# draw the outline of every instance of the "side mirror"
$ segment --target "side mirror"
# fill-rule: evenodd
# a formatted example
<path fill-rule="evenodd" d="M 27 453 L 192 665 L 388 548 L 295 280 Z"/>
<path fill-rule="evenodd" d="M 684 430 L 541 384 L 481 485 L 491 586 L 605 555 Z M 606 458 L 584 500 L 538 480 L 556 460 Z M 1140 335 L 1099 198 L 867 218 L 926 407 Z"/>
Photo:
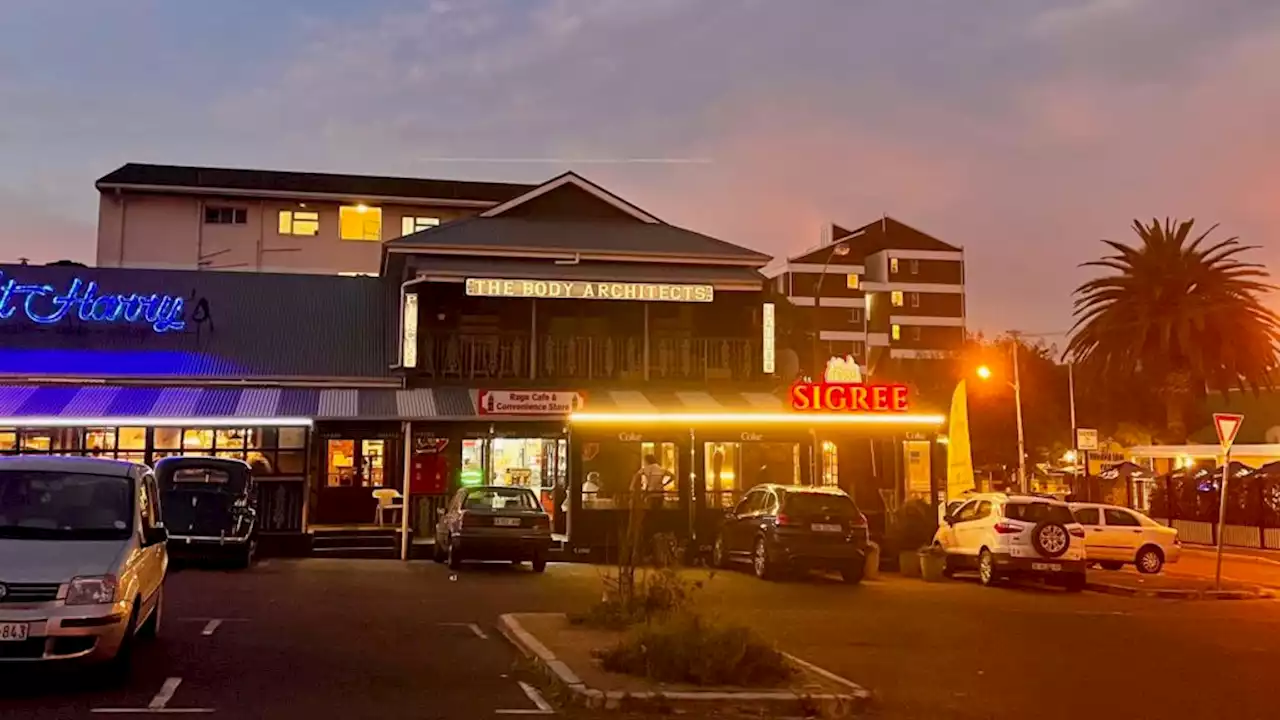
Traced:
<path fill-rule="evenodd" d="M 956 516 L 948 514 L 944 516 L 943 521 L 948 525 L 953 525 L 956 520 Z"/>
<path fill-rule="evenodd" d="M 161 524 L 157 524 L 156 526 L 146 529 L 143 537 L 144 544 L 148 546 L 167 542 L 169 536 L 166 528 Z"/>

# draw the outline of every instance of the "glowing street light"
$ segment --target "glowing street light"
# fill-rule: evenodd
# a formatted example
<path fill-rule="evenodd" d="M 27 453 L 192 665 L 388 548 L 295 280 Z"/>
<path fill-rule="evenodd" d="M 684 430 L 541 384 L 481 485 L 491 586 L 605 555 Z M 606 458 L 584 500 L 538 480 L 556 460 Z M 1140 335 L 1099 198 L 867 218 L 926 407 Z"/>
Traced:
<path fill-rule="evenodd" d="M 992 376 L 992 372 L 988 366 L 984 365 L 977 368 L 976 373 L 979 378 L 983 380 L 989 380 Z"/>
<path fill-rule="evenodd" d="M 1064 453 L 1063 457 L 1063 461 L 1070 464 L 1074 464 L 1077 459 L 1077 454 L 1075 450 L 1069 450 Z"/>
<path fill-rule="evenodd" d="M 1013 363 L 1013 381 L 1006 383 L 1014 390 L 1017 419 L 1018 445 L 1019 464 L 1018 468 L 1019 476 L 1019 487 L 1023 492 L 1027 492 L 1029 487 L 1026 469 L 1026 460 L 1023 418 L 1017 353 L 1018 343 L 1015 337 L 1015 341 L 1012 345 Z M 993 377 L 992 370 L 985 364 L 976 369 L 977 376 L 984 381 L 989 380 Z"/>

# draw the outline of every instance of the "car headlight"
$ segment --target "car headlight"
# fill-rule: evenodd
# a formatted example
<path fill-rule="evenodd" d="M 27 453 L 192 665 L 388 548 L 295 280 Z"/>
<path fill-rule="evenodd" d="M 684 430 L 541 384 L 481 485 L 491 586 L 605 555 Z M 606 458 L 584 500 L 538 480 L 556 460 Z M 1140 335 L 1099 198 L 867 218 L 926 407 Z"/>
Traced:
<path fill-rule="evenodd" d="M 69 605 L 81 605 L 108 604 L 114 602 L 117 588 L 117 578 L 113 575 L 73 578 L 69 586 L 65 603 Z"/>

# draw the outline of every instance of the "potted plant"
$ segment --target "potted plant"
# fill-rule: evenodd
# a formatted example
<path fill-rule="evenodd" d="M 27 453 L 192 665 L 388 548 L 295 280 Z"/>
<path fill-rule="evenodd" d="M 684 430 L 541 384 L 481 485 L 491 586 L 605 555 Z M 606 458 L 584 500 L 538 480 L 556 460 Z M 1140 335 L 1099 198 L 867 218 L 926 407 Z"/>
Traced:
<path fill-rule="evenodd" d="M 895 514 L 891 535 L 894 547 L 898 554 L 900 573 L 908 577 L 920 577 L 922 566 L 920 555 L 920 550 L 930 546 L 937 529 L 937 525 L 929 504 L 923 500 L 915 499 L 907 502 Z"/>
<path fill-rule="evenodd" d="M 942 582 L 946 576 L 946 553 L 938 546 L 931 545 L 918 551 L 918 563 L 921 573 L 921 577 L 927 582 Z"/>

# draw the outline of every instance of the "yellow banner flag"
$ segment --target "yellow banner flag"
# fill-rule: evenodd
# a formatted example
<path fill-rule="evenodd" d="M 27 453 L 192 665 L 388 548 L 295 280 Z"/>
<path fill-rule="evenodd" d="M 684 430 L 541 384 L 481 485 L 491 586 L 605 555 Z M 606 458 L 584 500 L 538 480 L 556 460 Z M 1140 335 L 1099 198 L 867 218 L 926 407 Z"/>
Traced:
<path fill-rule="evenodd" d="M 959 498 L 965 492 L 974 489 L 975 483 L 970 444 L 969 427 L 967 412 L 967 396 L 966 383 L 962 380 L 958 385 L 953 396 L 950 414 L 947 451 L 947 477 L 946 496 L 948 500 Z"/>

